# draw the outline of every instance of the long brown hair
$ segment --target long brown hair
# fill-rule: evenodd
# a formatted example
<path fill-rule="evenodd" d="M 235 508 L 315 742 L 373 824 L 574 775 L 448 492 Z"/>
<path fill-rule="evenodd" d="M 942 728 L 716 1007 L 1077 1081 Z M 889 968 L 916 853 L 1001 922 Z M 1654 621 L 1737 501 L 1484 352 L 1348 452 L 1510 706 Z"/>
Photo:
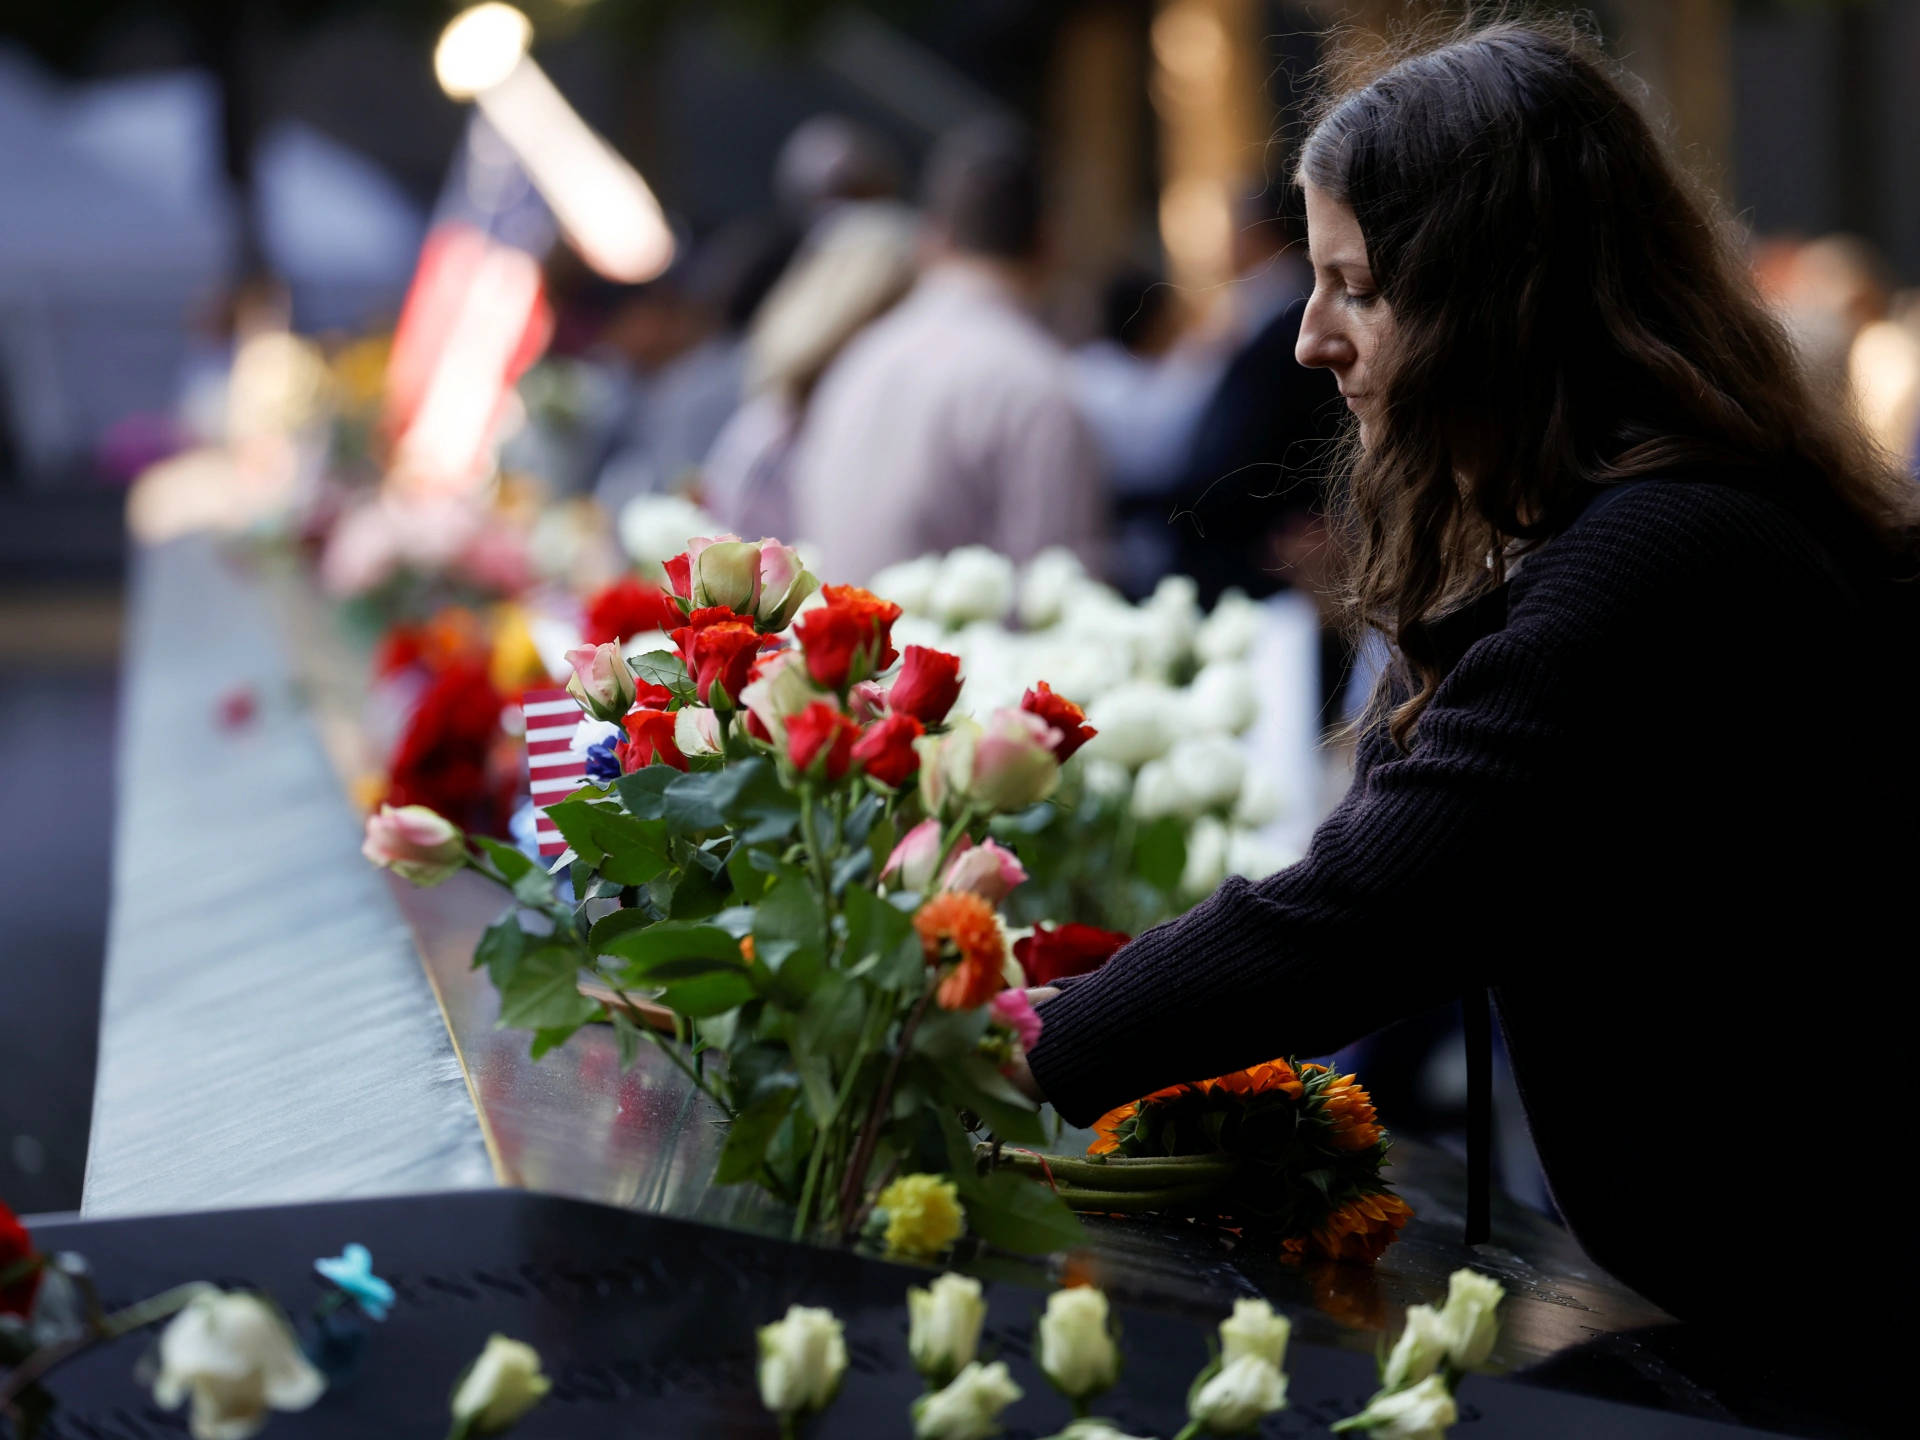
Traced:
<path fill-rule="evenodd" d="M 1780 327 L 1763 307 L 1714 203 L 1671 162 L 1645 119 L 1580 34 L 1500 22 L 1375 60 L 1373 76 L 1328 99 L 1301 149 L 1300 177 L 1353 208 L 1367 246 L 1370 269 L 1395 322 L 1378 426 L 1367 451 L 1350 439 L 1336 531 L 1347 551 L 1350 616 L 1357 628 L 1378 628 L 1397 651 L 1398 703 L 1373 707 L 1404 749 L 1441 678 L 1433 622 L 1503 579 L 1507 546 L 1545 540 L 1565 528 L 1600 487 L 1648 475 L 1743 467 L 1805 491 L 1809 505 L 1851 515 L 1851 527 L 1886 552 L 1909 552 L 1916 529 L 1915 491 L 1831 403 L 1815 401 Z"/>

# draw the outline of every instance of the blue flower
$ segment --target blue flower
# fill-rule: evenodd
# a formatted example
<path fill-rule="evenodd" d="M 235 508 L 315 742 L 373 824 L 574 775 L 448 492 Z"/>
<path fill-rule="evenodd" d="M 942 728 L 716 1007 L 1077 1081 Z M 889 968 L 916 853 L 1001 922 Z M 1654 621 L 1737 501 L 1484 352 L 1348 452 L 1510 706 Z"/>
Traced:
<path fill-rule="evenodd" d="M 368 1316 L 376 1321 L 385 1319 L 396 1294 L 390 1285 L 373 1274 L 370 1253 L 365 1246 L 353 1242 L 345 1246 L 340 1257 L 315 1260 L 315 1270 L 351 1297 Z"/>
<path fill-rule="evenodd" d="M 625 738 L 624 733 L 616 733 L 588 747 L 586 754 L 585 772 L 588 778 L 601 783 L 610 783 L 618 779 L 622 773 L 619 760 L 614 752 L 617 744 Z"/>

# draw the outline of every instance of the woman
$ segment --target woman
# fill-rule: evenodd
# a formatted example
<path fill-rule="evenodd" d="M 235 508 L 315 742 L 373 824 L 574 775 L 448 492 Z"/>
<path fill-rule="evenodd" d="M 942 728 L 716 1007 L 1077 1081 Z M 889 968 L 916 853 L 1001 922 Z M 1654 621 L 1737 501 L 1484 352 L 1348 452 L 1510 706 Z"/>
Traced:
<path fill-rule="evenodd" d="M 1866 1190 L 1889 1134 L 1895 1017 L 1875 993 L 1875 967 L 1913 949 L 1907 914 L 1916 790 L 1911 748 L 1915 495 L 1811 396 L 1728 244 L 1619 88 L 1573 43 L 1502 25 L 1404 60 L 1330 105 L 1301 152 L 1315 282 L 1296 356 L 1333 371 L 1357 423 L 1345 514 L 1354 616 L 1390 640 L 1397 660 L 1362 727 L 1355 783 L 1299 865 L 1255 885 L 1233 880 L 1188 916 L 1140 936 L 1098 973 L 1046 1000 L 1030 1065 L 1035 1088 L 1077 1124 L 1153 1089 L 1285 1054 L 1326 1054 L 1390 1022 L 1490 985 L 1540 1154 L 1561 1211 L 1597 1261 L 1679 1316 L 1706 1316 L 1835 1276 L 1777 1262 L 1816 1256 Z"/>

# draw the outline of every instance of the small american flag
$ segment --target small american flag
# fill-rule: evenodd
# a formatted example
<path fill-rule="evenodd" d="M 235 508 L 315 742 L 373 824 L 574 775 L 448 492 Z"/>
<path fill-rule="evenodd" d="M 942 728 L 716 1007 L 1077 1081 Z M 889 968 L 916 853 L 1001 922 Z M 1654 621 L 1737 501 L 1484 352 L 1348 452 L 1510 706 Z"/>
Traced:
<path fill-rule="evenodd" d="M 567 842 L 547 816 L 545 806 L 561 800 L 587 783 L 586 754 L 572 749 L 572 741 L 582 714 L 578 705 L 565 689 L 543 689 L 524 692 L 523 705 L 531 793 L 536 809 L 536 837 L 541 857 L 557 857 L 567 849 Z"/>

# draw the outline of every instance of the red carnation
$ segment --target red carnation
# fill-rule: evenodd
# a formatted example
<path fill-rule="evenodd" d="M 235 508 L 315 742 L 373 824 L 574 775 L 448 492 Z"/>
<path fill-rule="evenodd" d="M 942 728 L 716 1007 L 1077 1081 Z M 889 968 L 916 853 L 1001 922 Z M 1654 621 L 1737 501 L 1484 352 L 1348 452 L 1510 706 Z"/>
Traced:
<path fill-rule="evenodd" d="M 1047 682 L 1042 681 L 1024 694 L 1021 709 L 1034 714 L 1059 732 L 1060 738 L 1052 746 L 1054 758 L 1062 764 L 1098 732 L 1086 724 L 1082 707 L 1055 693 Z"/>
<path fill-rule="evenodd" d="M 695 684 L 700 702 L 712 705 L 711 688 L 717 680 L 722 686 L 729 701 L 736 706 L 742 691 L 750 681 L 752 670 L 759 653 L 760 638 L 752 622 L 741 618 L 725 607 L 706 607 L 692 612 L 686 625 L 673 631 L 673 639 Z"/>
<path fill-rule="evenodd" d="M 657 710 L 634 710 L 623 719 L 628 739 L 615 745 L 615 753 L 623 773 L 629 773 L 655 763 L 664 763 L 685 772 L 689 767 L 687 759 L 675 742 L 675 715 Z"/>
<path fill-rule="evenodd" d="M 1016 942 L 1014 952 L 1025 974 L 1028 986 L 1044 986 L 1062 978 L 1084 974 L 1097 969 L 1131 939 L 1128 935 L 1082 924 L 1069 923 L 1051 929 L 1043 924 L 1036 926 L 1032 935 Z"/>
<path fill-rule="evenodd" d="M 901 613 L 900 607 L 853 586 L 824 586 L 820 593 L 827 603 L 799 617 L 793 630 L 804 652 L 810 675 L 821 688 L 843 693 L 849 685 L 888 668 L 898 656 L 890 642 L 890 629 Z"/>
<path fill-rule="evenodd" d="M 860 731 L 852 720 L 823 701 L 815 701 L 787 720 L 788 756 L 795 769 L 804 774 L 824 755 L 824 776 L 830 782 L 836 782 L 844 777 L 851 763 L 853 750 Z"/>
<path fill-rule="evenodd" d="M 901 672 L 888 693 L 888 706 L 893 713 L 912 716 L 924 725 L 938 725 L 944 720 L 959 696 L 961 685 L 959 657 L 925 647 L 911 645 L 906 648 Z"/>
<path fill-rule="evenodd" d="M 35 1254 L 30 1237 L 11 1210 L 0 1201 L 0 1276 L 33 1259 Z M 11 1314 L 25 1318 L 30 1314 L 41 1278 L 40 1270 L 36 1268 L 10 1284 L 0 1287 L 0 1314 Z"/>
<path fill-rule="evenodd" d="M 623 576 L 598 592 L 587 601 L 582 640 L 589 645 L 618 641 L 644 632 L 669 629 L 682 621 L 680 612 L 660 587 L 644 583 L 632 576 Z"/>
<path fill-rule="evenodd" d="M 913 742 L 925 732 L 922 723 L 910 714 L 895 713 L 868 727 L 852 750 L 852 758 L 861 765 L 867 775 L 891 787 L 899 788 L 918 772 L 920 761 Z"/>

